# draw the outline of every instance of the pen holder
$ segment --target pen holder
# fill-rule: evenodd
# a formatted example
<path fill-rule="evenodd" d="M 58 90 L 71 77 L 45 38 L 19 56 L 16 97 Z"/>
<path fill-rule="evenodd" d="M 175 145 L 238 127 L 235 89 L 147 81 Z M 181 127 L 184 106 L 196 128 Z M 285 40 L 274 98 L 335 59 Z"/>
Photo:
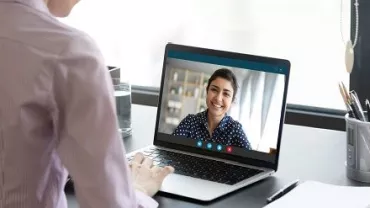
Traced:
<path fill-rule="evenodd" d="M 354 180 L 367 183 L 370 183 L 370 122 L 361 121 L 350 116 L 347 114 L 345 115 L 346 125 L 347 143 L 346 148 L 347 146 L 346 169 L 347 177 Z"/>

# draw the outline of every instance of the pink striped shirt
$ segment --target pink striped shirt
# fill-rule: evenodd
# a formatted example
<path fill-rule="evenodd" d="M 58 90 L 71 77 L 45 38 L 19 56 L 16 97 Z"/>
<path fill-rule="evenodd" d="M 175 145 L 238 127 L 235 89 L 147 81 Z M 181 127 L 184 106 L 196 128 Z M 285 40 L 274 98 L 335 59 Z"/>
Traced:
<path fill-rule="evenodd" d="M 51 15 L 42 0 L 0 0 L 0 208 L 67 208 L 64 186 L 69 173 L 74 179 L 77 198 L 81 208 L 157 207 L 159 205 L 153 199 L 132 188 L 129 169 L 126 161 L 123 143 L 117 130 L 118 126 L 115 111 L 115 104 L 111 80 L 102 57 L 94 42 L 85 34 L 61 23 Z"/>

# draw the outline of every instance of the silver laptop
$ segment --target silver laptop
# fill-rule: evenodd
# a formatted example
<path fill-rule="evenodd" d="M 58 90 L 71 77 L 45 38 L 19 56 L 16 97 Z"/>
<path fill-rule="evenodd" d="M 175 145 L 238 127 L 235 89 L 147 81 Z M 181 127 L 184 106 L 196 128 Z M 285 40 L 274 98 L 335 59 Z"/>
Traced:
<path fill-rule="evenodd" d="M 181 45 L 169 43 L 166 47 L 165 52 L 153 145 L 127 154 L 129 161 L 133 155 L 139 151 L 152 158 L 155 164 L 160 166 L 171 165 L 176 171 L 165 179 L 160 191 L 202 201 L 210 201 L 270 176 L 278 170 L 279 153 L 286 106 L 286 100 L 291 62 L 287 60 Z"/>

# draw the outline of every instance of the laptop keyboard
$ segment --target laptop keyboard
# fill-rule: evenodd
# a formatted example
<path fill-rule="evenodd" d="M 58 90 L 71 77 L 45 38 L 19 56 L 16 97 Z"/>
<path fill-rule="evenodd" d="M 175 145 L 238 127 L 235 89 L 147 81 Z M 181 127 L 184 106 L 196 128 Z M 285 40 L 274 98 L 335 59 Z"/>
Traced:
<path fill-rule="evenodd" d="M 175 168 L 175 173 L 178 174 L 193 177 L 225 184 L 232 185 L 251 177 L 256 175 L 262 172 L 261 170 L 253 169 L 245 167 L 238 166 L 221 162 L 178 153 L 158 149 L 154 148 L 146 150 L 142 153 L 153 160 L 154 164 L 161 167 L 169 165 Z M 133 156 L 132 156 L 127 159 L 130 161 L 132 160 Z"/>

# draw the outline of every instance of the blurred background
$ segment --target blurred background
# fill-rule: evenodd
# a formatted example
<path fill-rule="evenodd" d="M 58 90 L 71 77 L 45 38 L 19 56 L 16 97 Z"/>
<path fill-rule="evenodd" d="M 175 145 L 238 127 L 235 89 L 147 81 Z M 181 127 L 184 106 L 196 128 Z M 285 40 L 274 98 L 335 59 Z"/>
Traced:
<path fill-rule="evenodd" d="M 218 65 L 175 59 L 168 59 L 166 66 L 165 83 L 163 89 L 159 128 L 159 132 L 171 134 L 184 117 L 185 118 L 188 114 L 195 114 L 203 111 L 207 109 L 206 102 L 206 89 L 209 78 L 216 69 L 223 68 L 228 68 L 236 75 L 239 88 L 235 100 L 228 113 L 234 119 L 241 123 L 251 145 L 254 150 L 269 152 L 271 148 L 275 149 L 277 140 L 284 89 L 284 76 L 282 75 L 238 68 L 228 67 Z"/>
<path fill-rule="evenodd" d="M 120 67 L 122 71 L 122 78 L 129 79 L 133 86 L 159 88 L 162 74 L 162 67 L 165 44 L 169 42 L 230 51 L 288 59 L 292 62 L 288 98 L 288 104 L 344 110 L 345 106 L 338 90 L 338 81 L 342 81 L 349 87 L 349 75 L 345 70 L 344 58 L 345 44 L 342 39 L 349 40 L 350 36 L 350 9 L 354 7 L 351 1 L 327 0 L 262 0 L 162 0 L 153 1 L 143 0 L 133 1 L 127 0 L 107 0 L 103 1 L 80 1 L 69 17 L 60 20 L 86 32 L 94 38 L 101 49 L 108 65 Z M 361 21 L 366 21 L 364 17 Z"/>

